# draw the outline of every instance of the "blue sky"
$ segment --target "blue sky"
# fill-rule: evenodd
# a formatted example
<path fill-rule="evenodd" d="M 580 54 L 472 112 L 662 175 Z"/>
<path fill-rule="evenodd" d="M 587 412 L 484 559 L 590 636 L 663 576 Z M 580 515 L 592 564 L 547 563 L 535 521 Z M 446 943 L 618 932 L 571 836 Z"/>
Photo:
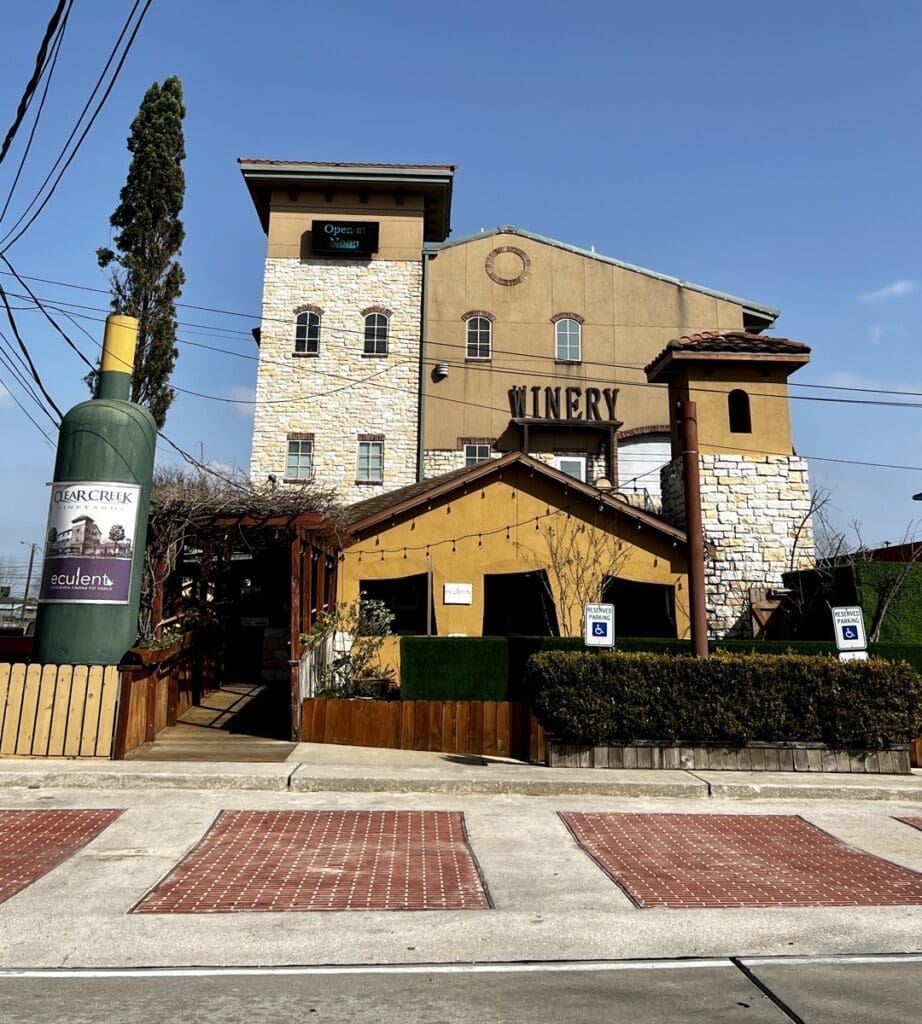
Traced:
<path fill-rule="evenodd" d="M 908 0 L 821 2 L 585 2 L 527 4 L 276 0 L 260 5 L 204 0 L 155 0 L 112 95 L 47 208 L 7 254 L 20 273 L 104 290 L 94 251 L 109 240 L 108 221 L 128 166 L 124 138 L 148 84 L 174 74 L 183 80 L 187 107 L 185 302 L 245 314 L 241 317 L 181 309 L 181 339 L 231 350 L 235 356 L 182 344 L 174 384 L 227 399 L 249 399 L 256 375 L 249 329 L 258 322 L 264 238 L 235 163 L 237 157 L 458 164 L 452 222 L 455 236 L 507 223 L 784 310 L 775 333 L 807 342 L 815 353 L 798 382 L 919 392 L 919 398 L 797 389 L 803 395 L 922 402 L 922 368 L 917 341 L 922 323 L 922 211 L 919 201 L 922 5 Z M 922 489 L 922 473 L 822 462 L 818 457 L 922 467 L 922 410 L 795 400 L 792 416 L 797 449 L 810 457 L 813 484 L 831 489 L 835 522 L 862 521 L 865 541 L 899 540 L 922 509 L 910 496 Z M 127 0 L 77 0 L 36 140 L 0 235 L 14 222 L 58 152 L 131 5 Z M 0 554 L 23 560 L 25 542 L 42 537 L 53 453 L 8 394 L 0 396 L 4 498 L 0 512 Z M 251 420 L 249 407 L 179 395 L 168 417 L 167 434 L 204 460 L 247 466 Z M 5 132 L 30 71 L 52 0 L 34 0 L 6 19 L 0 41 L 0 121 Z M 18 319 L 48 389 L 64 410 L 85 397 L 82 365 L 35 312 L 21 311 Z M 33 283 L 40 297 L 90 306 L 71 312 L 102 319 L 107 296 Z M 0 169 L 0 200 L 6 196 L 21 150 L 16 146 Z M 0 376 L 37 419 L 39 414 L 0 366 Z M 91 359 L 98 351 L 76 327 L 70 332 Z M 98 339 L 101 322 L 79 321 Z"/>

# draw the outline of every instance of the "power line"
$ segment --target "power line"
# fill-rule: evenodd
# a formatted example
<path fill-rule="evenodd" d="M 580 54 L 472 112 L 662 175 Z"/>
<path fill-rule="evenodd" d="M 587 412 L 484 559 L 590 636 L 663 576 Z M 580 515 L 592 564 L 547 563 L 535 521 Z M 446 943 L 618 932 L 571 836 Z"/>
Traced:
<path fill-rule="evenodd" d="M 19 182 L 31 149 L 47 98 L 66 30 L 67 24 L 72 8 L 72 0 L 68 0 L 67 8 L 61 20 L 60 30 L 56 35 L 52 45 L 51 54 L 47 64 L 47 74 L 44 80 L 44 84 L 37 111 L 30 130 L 29 135 L 8 193 L 0 214 L 0 223 L 5 217 Z"/>
<path fill-rule="evenodd" d="M 45 179 L 20 217 L 0 242 L 4 246 L 0 252 L 5 252 L 21 238 L 41 213 L 52 197 L 65 173 L 75 157 L 112 91 L 153 0 L 146 0 L 126 42 L 120 57 L 113 71 L 109 82 L 95 108 L 44 197 L 23 225 L 24 220 L 39 198 L 51 179 L 75 136 L 86 113 L 103 81 L 142 0 L 136 0 L 127 18 L 121 32 L 99 77 L 60 154 Z"/>
<path fill-rule="evenodd" d="M 14 120 L 5 137 L 0 150 L 0 164 L 4 160 L 15 137 L 25 117 L 45 69 L 49 47 L 57 32 L 60 21 L 65 11 L 69 6 L 70 0 L 60 0 L 48 23 L 36 57 L 35 66 L 18 105 Z"/>

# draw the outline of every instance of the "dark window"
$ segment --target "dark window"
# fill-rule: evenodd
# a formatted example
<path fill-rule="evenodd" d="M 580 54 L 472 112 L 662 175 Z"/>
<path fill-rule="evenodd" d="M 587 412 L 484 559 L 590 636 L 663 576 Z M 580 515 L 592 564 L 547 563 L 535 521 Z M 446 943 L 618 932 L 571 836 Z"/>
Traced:
<path fill-rule="evenodd" d="M 628 637 L 676 638 L 674 587 L 668 585 L 644 583 L 611 577 L 603 579 L 602 602 L 615 604 L 615 638 Z"/>
<path fill-rule="evenodd" d="M 361 602 L 372 600 L 382 602 L 395 617 L 391 628 L 395 634 L 406 635 L 426 635 L 427 629 L 426 599 L 427 593 L 427 573 L 392 579 L 369 579 L 360 581 Z M 432 629 L 434 634 L 436 630 L 434 607 L 432 613 Z"/>
<path fill-rule="evenodd" d="M 751 433 L 751 419 L 749 397 L 745 391 L 737 389 L 730 392 L 728 398 L 729 428 L 731 433 Z"/>
<path fill-rule="evenodd" d="M 310 354 L 315 354 L 319 353 L 320 317 L 316 312 L 303 312 L 297 315 L 295 338 L 295 352 Z"/>
<path fill-rule="evenodd" d="M 471 317 L 467 322 L 467 334 L 466 357 L 470 359 L 482 359 L 486 360 L 491 358 L 491 346 L 492 324 L 486 317 Z"/>
<path fill-rule="evenodd" d="M 386 315 L 379 313 L 371 313 L 365 317 L 364 355 L 386 355 L 388 350 L 388 333 L 389 321 Z"/>
<path fill-rule="evenodd" d="M 522 635 L 527 636 L 559 636 L 559 629 L 555 606 L 552 598 L 546 570 L 537 570 L 532 572 L 504 574 L 484 574 L 484 616 L 482 634 L 486 636 Z"/>
<path fill-rule="evenodd" d="M 465 458 L 465 466 L 470 466 L 491 459 L 491 444 L 474 443 L 466 443 L 464 446 Z"/>

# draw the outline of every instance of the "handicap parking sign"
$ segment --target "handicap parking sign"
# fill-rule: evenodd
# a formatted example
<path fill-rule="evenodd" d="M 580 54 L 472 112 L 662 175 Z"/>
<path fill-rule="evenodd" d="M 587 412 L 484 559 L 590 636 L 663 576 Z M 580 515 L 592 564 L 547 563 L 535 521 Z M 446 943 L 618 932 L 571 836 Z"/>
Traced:
<path fill-rule="evenodd" d="M 602 604 L 586 603 L 584 611 L 584 643 L 590 647 L 614 647 L 615 613 L 614 605 L 606 603 Z"/>
<path fill-rule="evenodd" d="M 863 650 L 867 647 L 862 608 L 856 606 L 836 607 L 831 609 L 837 648 L 841 651 L 848 651 Z"/>

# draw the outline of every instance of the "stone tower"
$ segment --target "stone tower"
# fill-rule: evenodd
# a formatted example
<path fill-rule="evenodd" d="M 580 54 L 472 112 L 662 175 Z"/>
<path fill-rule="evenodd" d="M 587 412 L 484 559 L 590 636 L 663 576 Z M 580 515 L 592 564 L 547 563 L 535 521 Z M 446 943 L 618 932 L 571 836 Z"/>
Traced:
<path fill-rule="evenodd" d="M 453 166 L 327 164 L 240 160 L 241 170 L 268 237 L 250 473 L 257 485 L 273 477 L 279 486 L 309 483 L 334 491 L 342 503 L 354 502 L 417 481 L 421 460 L 419 439 L 421 355 L 424 318 L 424 242 L 444 240 L 448 236 Z"/>
<path fill-rule="evenodd" d="M 792 446 L 787 377 L 809 361 L 809 347 L 798 342 L 739 331 L 712 331 L 672 340 L 645 370 L 650 383 L 667 383 L 669 394 L 672 460 L 662 471 L 663 515 L 672 522 L 684 524 L 681 446 L 677 412 L 681 401 L 693 401 L 697 407 L 702 524 L 706 546 L 705 585 L 709 632 L 712 637 L 747 637 L 752 635 L 751 603 L 761 592 L 782 586 L 782 573 L 811 566 L 814 553 L 807 461 L 797 456 Z"/>

